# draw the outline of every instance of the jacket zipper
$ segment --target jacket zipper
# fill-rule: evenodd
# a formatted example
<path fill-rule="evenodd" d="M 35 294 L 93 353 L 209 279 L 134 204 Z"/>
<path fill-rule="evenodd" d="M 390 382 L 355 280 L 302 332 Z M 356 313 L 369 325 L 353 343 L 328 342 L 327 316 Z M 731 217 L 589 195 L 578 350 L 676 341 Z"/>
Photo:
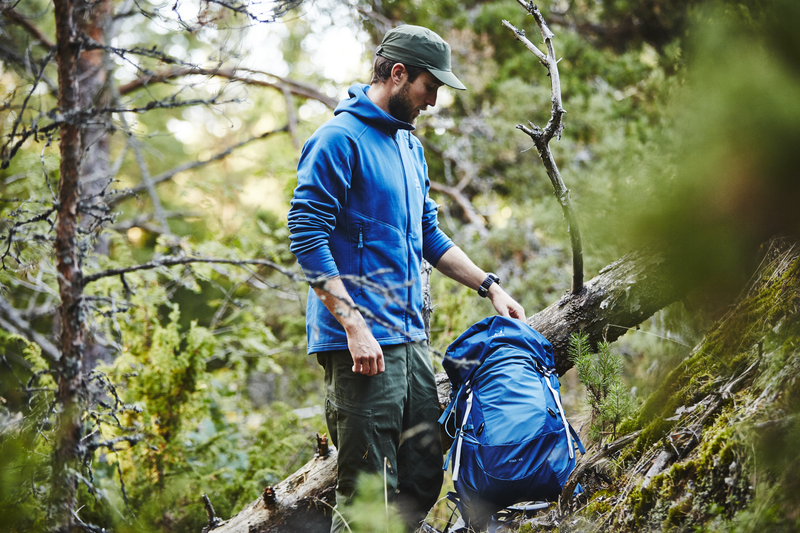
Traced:
<path fill-rule="evenodd" d="M 406 244 L 408 272 L 407 279 L 408 284 L 407 295 L 407 302 L 411 302 L 411 293 L 413 285 L 412 280 L 411 266 L 412 264 L 410 239 L 409 235 L 410 229 L 410 211 L 409 188 L 406 165 L 402 155 L 402 150 L 400 144 L 396 136 L 394 140 L 397 147 L 404 179 L 404 188 L 406 204 Z M 407 305 L 403 312 L 404 322 L 404 333 L 409 333 Z"/>
<path fill-rule="evenodd" d="M 363 239 L 363 228 L 359 223 L 358 228 L 359 232 L 358 237 L 358 243 L 357 247 L 359 251 L 359 264 L 358 273 L 359 277 L 358 284 L 358 289 L 356 292 L 360 295 L 363 291 L 363 278 L 364 274 L 363 269 L 363 250 L 364 246 Z"/>

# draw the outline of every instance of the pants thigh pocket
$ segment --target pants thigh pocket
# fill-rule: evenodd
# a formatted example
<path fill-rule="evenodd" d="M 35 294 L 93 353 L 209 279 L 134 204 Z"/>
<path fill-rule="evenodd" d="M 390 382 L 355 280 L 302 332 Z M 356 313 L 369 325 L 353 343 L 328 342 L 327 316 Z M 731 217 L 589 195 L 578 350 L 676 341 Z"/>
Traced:
<path fill-rule="evenodd" d="M 329 398 L 326 402 L 326 420 L 332 441 L 337 448 L 338 453 L 337 464 L 337 470 L 339 489 L 346 493 L 355 489 L 357 477 L 360 472 L 375 472 L 381 469 L 382 465 L 374 444 L 375 427 L 373 411 L 369 409 L 359 410 L 337 404 Z"/>

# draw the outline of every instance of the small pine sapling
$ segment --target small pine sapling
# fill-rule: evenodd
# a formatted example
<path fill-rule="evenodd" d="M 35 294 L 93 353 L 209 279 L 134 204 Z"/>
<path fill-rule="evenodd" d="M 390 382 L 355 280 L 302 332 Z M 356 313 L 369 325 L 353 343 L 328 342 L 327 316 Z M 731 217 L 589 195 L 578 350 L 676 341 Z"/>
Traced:
<path fill-rule="evenodd" d="M 587 335 L 581 332 L 572 334 L 570 339 L 569 356 L 575 366 L 579 379 L 587 390 L 587 401 L 591 408 L 590 439 L 600 441 L 607 436 L 614 440 L 619 423 L 632 412 L 634 405 L 632 397 L 621 382 L 622 358 L 618 355 L 612 353 L 607 342 L 598 343 L 598 352 L 593 352 Z"/>

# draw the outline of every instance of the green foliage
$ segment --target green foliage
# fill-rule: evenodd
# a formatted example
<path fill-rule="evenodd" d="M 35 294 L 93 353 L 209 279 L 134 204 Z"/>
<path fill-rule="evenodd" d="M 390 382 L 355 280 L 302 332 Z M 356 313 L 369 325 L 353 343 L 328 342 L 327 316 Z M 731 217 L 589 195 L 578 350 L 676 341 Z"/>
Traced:
<path fill-rule="evenodd" d="M 12 533 L 44 531 L 46 526 L 45 510 L 49 475 L 49 447 L 39 431 L 40 423 L 46 416 L 48 409 L 48 398 L 52 398 L 53 379 L 47 374 L 34 383 L 49 390 L 38 394 L 25 394 L 22 387 L 36 373 L 46 369 L 39 347 L 18 336 L 0 330 L 0 363 L 5 371 L 0 374 L 0 469 L 0 508 L 5 528 Z M 14 356 L 15 352 L 22 356 Z"/>
<path fill-rule="evenodd" d="M 542 6 L 546 19 L 563 17 L 567 24 L 552 24 L 562 81 L 567 128 L 552 148 L 582 222 L 588 277 L 638 242 L 666 242 L 684 258 L 686 284 L 740 278 L 754 244 L 776 230 L 796 230 L 798 89 L 798 7 L 791 1 L 716 2 L 720 11 L 700 10 L 701 1 L 578 0 Z M 141 409 L 123 417 L 145 438 L 133 447 L 124 442 L 92 455 L 96 493 L 81 488 L 82 519 L 122 531 L 198 531 L 205 521 L 199 494 L 208 493 L 220 516 L 228 517 L 311 456 L 310 436 L 323 428 L 321 418 L 299 419 L 293 410 L 320 404 L 320 367 L 305 355 L 304 288 L 269 270 L 245 271 L 226 266 L 196 265 L 136 273 L 97 281 L 86 288 L 99 313 L 87 316 L 90 335 L 108 344 L 104 368 L 125 403 Z M 499 273 L 505 287 L 532 314 L 553 302 L 570 286 L 568 233 L 548 180 L 527 138 L 513 128 L 516 123 L 546 123 L 550 106 L 549 77 L 535 58 L 499 22 L 504 17 L 533 36 L 537 29 L 515 1 L 481 2 L 358 1 L 363 11 L 432 27 L 453 44 L 454 69 L 470 88 L 441 99 L 440 110 L 420 119 L 415 133 L 425 139 L 431 180 L 453 186 L 468 178 L 464 192 L 486 222 L 485 234 L 465 225 L 459 206 L 436 192 L 442 228 L 483 268 Z M 87 254 L 85 272 L 124 267 L 165 254 L 202 254 L 228 258 L 261 257 L 292 267 L 285 222 L 298 153 L 287 133 L 249 144 L 224 160 L 180 174 L 158 188 L 178 240 L 157 235 L 148 221 L 133 229 L 107 229 L 95 236 L 109 243 L 110 254 Z M 787 309 L 782 291 L 773 290 L 752 301 L 751 313 L 732 318 L 731 332 L 713 332 L 707 349 L 682 362 L 689 349 L 639 332 L 620 341 L 630 381 L 644 391 L 662 385 L 626 429 L 644 428 L 638 451 L 652 445 L 673 427 L 665 418 L 712 387 L 714 375 L 729 375 L 752 355 L 752 347 Z M 0 330 L 0 347 L 7 363 L 0 371 L 0 510 L 10 531 L 34 531 L 43 525 L 49 471 L 48 408 L 54 384 L 45 359 L 27 342 Z M 171 109 L 129 118 L 152 176 L 250 137 L 284 126 L 289 118 L 283 93 L 253 88 L 214 108 Z M 52 334 L 57 281 L 48 241 L 50 223 L 44 219 L 32 227 L 35 238 L 12 243 L 19 262 L 8 261 L 0 275 L 0 296 L 24 311 L 38 332 Z M 791 423 L 758 445 L 769 477 L 750 509 L 721 529 L 791 529 L 791 494 L 796 492 L 794 455 L 778 453 L 797 446 L 797 429 Z M 589 402 L 594 412 L 594 437 L 613 435 L 633 402 L 620 381 L 621 359 L 602 344 L 595 355 L 577 339 Z M 216 27 L 189 34 L 163 32 L 147 18 L 121 18 L 125 35 L 184 59 L 236 57 L 246 40 L 237 31 Z M 488 300 L 434 273 L 433 347 L 440 351 L 472 323 L 494 312 Z M 57 145 L 26 144 L 0 179 L 2 198 L 49 198 L 43 169 L 56 184 L 59 164 Z M 318 26 L 304 14 L 289 22 L 285 37 L 276 41 L 291 77 L 340 95 L 342 86 L 324 78 L 310 62 L 306 49 Z M 674 308 L 657 315 L 646 329 L 693 346 L 704 330 L 696 315 Z M 111 135 L 109 159 L 120 162 L 119 188 L 141 185 L 141 171 L 123 135 Z M 148 86 L 152 97 L 205 98 L 219 90 L 217 84 Z M 381 480 L 366 481 L 360 516 L 385 517 Z M 765 335 L 775 372 L 794 361 L 790 342 Z M 2 94 L 27 94 L 26 73 L 2 64 Z M 144 194 L 115 206 L 121 221 L 153 211 L 152 199 Z M 300 144 L 331 112 L 314 108 L 297 127 Z M 1 223 L 33 213 L 33 204 L 0 202 Z M 353 11 L 353 20 L 335 23 L 367 29 L 377 39 L 376 22 Z M 51 94 L 39 91 L 27 118 L 55 103 Z M 49 1 L 35 0 L 18 6 L 29 14 L 47 12 Z M 128 433 L 104 426 L 93 438 L 114 439 Z M 7 135 L 15 110 L 0 109 L 2 131 Z M 123 84 L 134 74 L 119 68 L 107 78 Z M 52 36 L 52 16 L 34 20 L 45 33 Z M 29 38 L 18 26 L 7 26 L 11 41 Z M 32 376 L 41 393 L 30 397 L 22 390 Z M 354 521 L 354 530 L 372 531 L 385 526 Z M 209 46 L 216 38 L 229 44 L 222 56 Z M 141 67 L 156 71 L 162 66 L 143 59 Z M 314 106 L 295 97 L 296 111 Z M 589 24 L 603 24 L 605 33 L 591 33 Z M 685 508 L 673 510 L 674 524 Z"/>
<path fill-rule="evenodd" d="M 622 367 L 622 357 L 611 352 L 609 344 L 605 342 L 599 343 L 597 353 L 593 353 L 587 335 L 581 332 L 571 334 L 570 338 L 569 355 L 576 369 L 579 379 L 586 389 L 588 403 L 591 407 L 592 419 L 590 437 L 600 443 L 606 436 L 611 440 L 616 438 L 618 425 L 633 412 L 634 404 L 633 398 L 621 381 Z"/>
<path fill-rule="evenodd" d="M 343 517 L 350 531 L 354 533 L 404 533 L 407 529 L 394 504 L 385 505 L 385 486 L 383 477 L 379 474 L 372 474 L 359 476 L 357 489 L 352 501 L 344 510 Z"/>

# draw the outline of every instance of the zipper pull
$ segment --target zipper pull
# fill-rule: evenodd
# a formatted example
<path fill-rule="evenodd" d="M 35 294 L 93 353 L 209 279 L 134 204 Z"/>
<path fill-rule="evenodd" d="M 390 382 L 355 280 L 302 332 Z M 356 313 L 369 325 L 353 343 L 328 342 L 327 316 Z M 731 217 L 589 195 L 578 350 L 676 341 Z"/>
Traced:
<path fill-rule="evenodd" d="M 359 228 L 359 234 L 358 247 L 359 249 L 363 248 L 363 233 L 361 228 Z"/>

